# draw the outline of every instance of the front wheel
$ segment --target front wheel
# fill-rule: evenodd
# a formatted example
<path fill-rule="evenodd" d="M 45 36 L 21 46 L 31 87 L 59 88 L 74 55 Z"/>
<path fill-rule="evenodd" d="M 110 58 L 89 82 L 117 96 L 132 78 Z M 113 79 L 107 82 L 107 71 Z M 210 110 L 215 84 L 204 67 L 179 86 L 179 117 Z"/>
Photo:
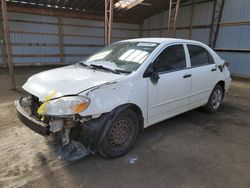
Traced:
<path fill-rule="evenodd" d="M 217 112 L 221 104 L 223 98 L 224 92 L 221 86 L 220 85 L 216 85 L 211 94 L 209 98 L 208 102 L 204 107 L 204 108 L 207 112 L 214 113 L 212 112 Z"/>
<path fill-rule="evenodd" d="M 108 157 L 113 158 L 121 156 L 125 154 L 131 149 L 135 142 L 138 136 L 139 130 L 139 121 L 137 116 L 134 111 L 130 110 L 131 109 L 127 109 L 123 111 L 113 120 L 113 121 L 104 139 L 100 149 L 100 154 L 104 156 L 104 157 Z"/>

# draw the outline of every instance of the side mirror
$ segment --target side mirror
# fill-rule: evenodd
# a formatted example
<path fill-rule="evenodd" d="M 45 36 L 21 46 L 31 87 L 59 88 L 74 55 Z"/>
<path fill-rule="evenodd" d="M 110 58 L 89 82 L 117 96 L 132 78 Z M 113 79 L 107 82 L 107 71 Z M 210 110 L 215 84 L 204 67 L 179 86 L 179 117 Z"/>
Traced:
<path fill-rule="evenodd" d="M 154 64 L 152 62 L 146 70 L 143 76 L 144 78 L 149 77 L 150 77 L 150 81 L 151 80 L 153 84 L 157 84 L 157 83 L 160 78 L 158 74 L 155 70 Z"/>

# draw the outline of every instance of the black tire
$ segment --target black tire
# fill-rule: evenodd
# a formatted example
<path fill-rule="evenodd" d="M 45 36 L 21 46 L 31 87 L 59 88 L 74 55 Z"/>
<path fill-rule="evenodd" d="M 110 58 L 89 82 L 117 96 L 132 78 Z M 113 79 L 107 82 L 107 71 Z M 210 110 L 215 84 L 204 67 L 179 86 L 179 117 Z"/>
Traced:
<path fill-rule="evenodd" d="M 139 121 L 137 116 L 135 112 L 130 109 L 126 109 L 119 114 L 118 115 L 113 121 L 101 145 L 100 150 L 100 154 L 105 157 L 114 158 L 119 157 L 125 154 L 131 149 L 135 142 L 138 136 L 139 132 Z"/>
<path fill-rule="evenodd" d="M 218 111 L 222 102 L 224 94 L 224 90 L 222 88 L 218 83 L 214 88 L 211 94 L 210 95 L 208 102 L 208 103 L 202 108 L 206 111 L 210 113 L 213 113 Z"/>

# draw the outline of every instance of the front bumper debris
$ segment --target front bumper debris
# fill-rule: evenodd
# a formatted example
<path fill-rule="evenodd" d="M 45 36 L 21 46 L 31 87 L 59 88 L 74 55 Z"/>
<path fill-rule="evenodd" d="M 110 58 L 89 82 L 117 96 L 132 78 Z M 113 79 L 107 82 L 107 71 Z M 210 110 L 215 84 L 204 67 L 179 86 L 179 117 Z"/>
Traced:
<path fill-rule="evenodd" d="M 19 119 L 23 124 L 31 129 L 37 133 L 43 136 L 48 136 L 50 133 L 49 129 L 49 125 L 46 124 L 38 120 L 34 117 L 33 117 L 25 111 L 22 107 L 20 103 L 20 100 L 17 100 L 13 103 L 15 103 L 16 111 L 17 115 Z"/>
<path fill-rule="evenodd" d="M 73 140 L 71 140 L 68 144 L 64 145 L 59 149 L 58 154 L 59 158 L 66 161 L 75 161 L 80 159 L 90 154 L 91 154 L 89 150 L 81 143 Z"/>
<path fill-rule="evenodd" d="M 68 161 L 74 161 L 99 151 L 102 142 L 114 118 L 119 111 L 113 111 L 110 113 L 106 113 L 97 118 L 93 119 L 90 117 L 81 117 L 80 115 L 76 115 L 72 117 L 57 117 L 45 116 L 45 121 L 40 121 L 39 116 L 37 113 L 37 109 L 40 103 L 39 103 L 38 99 L 33 96 L 29 98 L 22 98 L 19 100 L 15 101 L 15 104 L 17 115 L 21 122 L 32 130 L 41 135 L 46 136 L 52 135 L 62 144 L 60 149 L 58 150 L 59 158 Z"/>

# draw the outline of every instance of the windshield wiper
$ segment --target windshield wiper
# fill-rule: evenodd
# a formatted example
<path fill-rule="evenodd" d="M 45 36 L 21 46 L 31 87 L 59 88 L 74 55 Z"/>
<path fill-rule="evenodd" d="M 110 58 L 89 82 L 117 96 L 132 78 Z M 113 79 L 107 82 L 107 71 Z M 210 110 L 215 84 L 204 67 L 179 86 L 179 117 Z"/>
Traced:
<path fill-rule="evenodd" d="M 77 64 L 81 65 L 85 67 L 92 68 L 90 65 L 83 63 L 85 62 L 81 62 Z"/>
<path fill-rule="evenodd" d="M 105 70 L 116 74 L 120 74 L 120 72 L 116 70 L 106 67 L 102 66 L 103 65 L 90 64 L 90 66 L 95 68 Z"/>
<path fill-rule="evenodd" d="M 81 62 L 78 64 L 88 68 L 94 68 L 101 69 L 112 72 L 113 73 L 117 74 L 124 73 L 129 74 L 133 71 L 129 71 L 122 69 L 113 69 L 106 67 L 105 67 L 101 65 L 91 64 L 90 65 L 83 63 L 85 62 Z"/>
<path fill-rule="evenodd" d="M 129 74 L 133 71 L 130 71 L 122 69 L 116 69 L 114 70 L 120 73 L 124 73 Z"/>

